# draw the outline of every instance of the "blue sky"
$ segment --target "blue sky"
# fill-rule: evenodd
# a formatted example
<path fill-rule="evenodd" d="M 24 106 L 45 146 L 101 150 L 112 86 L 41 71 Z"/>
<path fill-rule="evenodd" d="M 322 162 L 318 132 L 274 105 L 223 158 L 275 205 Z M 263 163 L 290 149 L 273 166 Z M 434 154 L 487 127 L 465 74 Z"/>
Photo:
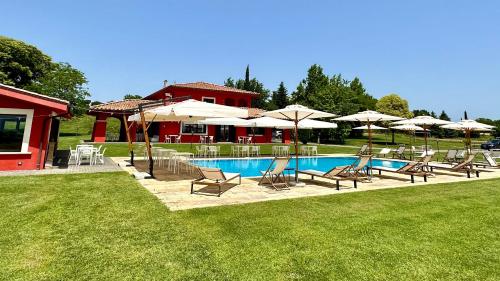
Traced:
<path fill-rule="evenodd" d="M 245 65 L 250 64 L 252 74 L 273 91 L 282 80 L 291 92 L 304 77 L 309 66 L 315 63 L 320 64 L 328 75 L 340 73 L 346 78 L 360 77 L 369 93 L 378 98 L 389 93 L 396 93 L 409 100 L 411 109 L 424 108 L 439 112 L 444 109 L 454 119 L 458 119 L 465 109 L 473 119 L 480 116 L 500 119 L 500 1 L 253 1 L 0 1 L 3 7 L 0 34 L 22 40 L 35 45 L 58 61 L 68 62 L 86 74 L 93 99 L 103 101 L 119 99 L 129 92 L 146 95 L 160 88 L 163 80 L 182 82 L 204 81 L 221 84 L 228 77 L 243 77 Z"/>

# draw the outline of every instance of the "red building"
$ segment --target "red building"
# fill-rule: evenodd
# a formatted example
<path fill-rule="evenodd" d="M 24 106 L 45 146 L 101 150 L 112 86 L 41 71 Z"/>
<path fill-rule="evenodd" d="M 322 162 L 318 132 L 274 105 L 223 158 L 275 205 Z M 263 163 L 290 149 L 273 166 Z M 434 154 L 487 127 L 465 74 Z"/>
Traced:
<path fill-rule="evenodd" d="M 168 85 L 144 98 L 141 100 L 129 100 L 107 103 L 91 107 L 88 113 L 97 117 L 92 136 L 92 141 L 97 142 L 102 142 L 106 141 L 106 120 L 111 117 L 118 118 L 121 123 L 121 127 L 119 141 L 126 141 L 125 128 L 125 122 L 123 116 L 128 117 L 131 113 L 126 111 L 135 108 L 141 103 L 145 103 L 151 100 L 160 100 L 172 98 L 190 98 L 202 101 L 243 108 L 248 108 L 249 112 L 249 117 L 257 117 L 263 110 L 256 108 L 251 108 L 252 100 L 258 97 L 258 93 L 202 82 L 189 83 Z M 255 132 L 250 128 L 227 126 L 204 125 L 194 124 L 185 124 L 182 122 L 153 122 L 149 128 L 148 133 L 153 141 L 164 142 L 167 135 L 180 135 L 182 143 L 199 142 L 201 136 L 213 136 L 216 142 L 236 142 L 240 136 L 255 136 L 253 140 L 256 143 L 270 143 L 273 139 L 273 129 L 269 128 L 257 128 Z M 136 125 L 128 123 L 129 126 L 132 125 L 130 132 L 133 141 L 142 141 L 140 129 Z M 289 133 L 286 129 L 281 140 L 284 142 L 289 142 Z"/>
<path fill-rule="evenodd" d="M 59 133 L 59 116 L 69 117 L 69 102 L 28 91 L 0 84 L 0 170 L 24 170 L 43 169 L 46 162 L 52 159 L 54 152 L 57 148 L 57 141 Z"/>

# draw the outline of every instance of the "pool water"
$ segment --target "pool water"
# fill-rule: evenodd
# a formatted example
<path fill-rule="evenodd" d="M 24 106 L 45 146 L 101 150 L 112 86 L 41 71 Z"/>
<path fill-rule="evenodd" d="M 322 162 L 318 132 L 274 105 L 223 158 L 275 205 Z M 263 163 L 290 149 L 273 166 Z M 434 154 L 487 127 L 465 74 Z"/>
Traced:
<path fill-rule="evenodd" d="M 192 163 L 198 166 L 205 167 L 220 168 L 222 171 L 232 173 L 240 173 L 244 177 L 256 177 L 261 176 L 260 171 L 264 171 L 267 170 L 273 158 L 240 158 L 238 159 L 207 159 L 191 160 Z M 350 165 L 359 158 L 356 157 L 299 157 L 299 166 L 300 170 L 304 170 L 311 169 L 326 172 L 337 166 L 341 166 Z M 373 166 L 382 166 L 390 168 L 399 168 L 406 164 L 404 163 L 406 162 L 376 159 L 372 159 Z M 289 163 L 288 167 L 295 168 L 295 158 L 292 158 Z"/>

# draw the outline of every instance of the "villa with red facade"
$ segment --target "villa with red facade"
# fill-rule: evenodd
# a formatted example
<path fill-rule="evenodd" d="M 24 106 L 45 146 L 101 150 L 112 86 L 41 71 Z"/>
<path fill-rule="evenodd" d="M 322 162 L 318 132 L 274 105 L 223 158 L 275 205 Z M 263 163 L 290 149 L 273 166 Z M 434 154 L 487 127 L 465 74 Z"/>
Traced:
<path fill-rule="evenodd" d="M 204 82 L 166 85 L 161 89 L 147 96 L 141 100 L 126 100 L 106 103 L 91 107 L 88 114 L 96 116 L 91 142 L 107 142 L 106 128 L 108 118 L 117 118 L 121 123 L 121 130 L 117 141 L 126 141 L 125 124 L 130 127 L 130 134 L 132 141 L 143 141 L 143 136 L 139 125 L 124 121 L 132 114 L 131 110 L 137 109 L 140 104 L 145 104 L 154 100 L 163 100 L 189 98 L 201 101 L 248 109 L 250 117 L 258 117 L 263 110 L 251 107 L 253 99 L 258 97 L 258 93 L 238 89 Z M 182 143 L 196 143 L 204 136 L 212 136 L 215 142 L 236 142 L 239 137 L 252 136 L 255 143 L 270 143 L 276 140 L 276 136 L 280 136 L 280 141 L 288 143 L 290 139 L 289 130 L 277 134 L 275 129 L 269 128 L 254 128 L 212 125 L 190 124 L 179 122 L 153 122 L 148 129 L 148 134 L 154 142 L 164 142 L 167 136 L 180 136 Z"/>

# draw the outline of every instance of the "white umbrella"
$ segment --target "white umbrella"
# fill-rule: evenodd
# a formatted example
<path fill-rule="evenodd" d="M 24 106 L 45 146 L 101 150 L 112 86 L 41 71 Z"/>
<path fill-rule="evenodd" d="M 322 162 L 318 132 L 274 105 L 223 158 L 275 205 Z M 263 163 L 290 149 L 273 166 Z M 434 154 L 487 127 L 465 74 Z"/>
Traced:
<path fill-rule="evenodd" d="M 224 117 L 222 118 L 209 118 L 197 122 L 198 124 L 211 125 L 234 126 L 245 127 L 250 123 L 249 120 L 239 118 L 235 117 Z"/>
<path fill-rule="evenodd" d="M 407 124 L 405 125 L 399 125 L 390 127 L 390 128 L 395 129 L 409 131 L 423 131 L 424 129 L 423 127 L 417 126 L 413 124 Z"/>
<path fill-rule="evenodd" d="M 371 125 L 370 128 L 372 130 L 387 130 L 387 128 L 374 125 Z M 368 126 L 366 125 L 362 126 L 352 128 L 352 129 L 359 130 L 368 130 Z"/>
<path fill-rule="evenodd" d="M 489 125 L 478 122 L 474 120 L 470 120 L 466 119 L 458 122 L 445 125 L 441 126 L 441 128 L 457 130 L 459 130 L 464 132 L 467 140 L 467 143 L 466 143 L 469 147 L 469 152 L 471 149 L 471 132 L 476 131 L 491 131 L 495 127 L 490 125 Z"/>
<path fill-rule="evenodd" d="M 191 99 L 179 102 L 146 110 L 144 112 L 145 121 L 150 122 L 179 121 L 193 121 L 202 120 L 207 118 L 228 117 L 248 118 L 248 110 L 234 107 L 210 103 L 209 103 Z M 129 116 L 128 121 L 142 121 L 139 113 Z"/>
<path fill-rule="evenodd" d="M 368 110 L 351 115 L 340 117 L 333 120 L 340 121 L 348 121 L 361 122 L 366 123 L 368 132 L 369 142 L 369 154 L 372 154 L 372 138 L 371 133 L 372 127 L 372 123 L 382 121 L 392 121 L 404 119 L 400 117 L 383 114 L 376 111 L 372 111 Z"/>
<path fill-rule="evenodd" d="M 304 119 L 298 122 L 298 128 L 301 129 L 334 129 L 338 127 L 339 126 L 335 123 L 322 121 L 310 119 Z"/>
<path fill-rule="evenodd" d="M 423 127 L 417 126 L 413 124 L 403 124 L 405 125 L 401 125 L 393 126 L 390 128 L 400 130 L 407 131 L 414 134 L 415 131 L 423 131 L 424 129 Z M 410 147 L 412 147 L 412 137 L 410 134 Z M 411 153 L 410 156 L 411 159 L 413 159 L 413 153 Z"/>
<path fill-rule="evenodd" d="M 173 103 L 168 105 L 160 106 L 140 112 L 129 117 L 128 120 L 137 122 L 141 121 L 146 139 L 147 148 L 149 160 L 149 166 L 150 176 L 153 177 L 153 164 L 151 152 L 147 135 L 147 129 L 145 122 L 181 121 L 196 121 L 208 118 L 225 117 L 231 117 L 248 118 L 248 110 L 229 106 L 222 105 L 203 102 L 192 99 L 189 99 L 184 101 Z"/>
<path fill-rule="evenodd" d="M 285 108 L 271 111 L 265 112 L 261 115 L 271 117 L 293 121 L 294 125 L 295 141 L 294 140 L 296 165 L 295 168 L 295 182 L 298 183 L 298 168 L 299 170 L 298 161 L 298 123 L 302 120 L 309 118 L 313 119 L 316 118 L 322 118 L 333 117 L 336 115 L 329 113 L 311 109 L 301 105 L 296 104 L 287 106 Z"/>
<path fill-rule="evenodd" d="M 256 127 L 271 128 L 290 129 L 294 127 L 294 123 L 290 121 L 285 120 L 271 117 L 263 116 L 265 117 L 261 117 L 247 120 L 247 125 L 244 125 L 244 127 Z"/>
<path fill-rule="evenodd" d="M 452 122 L 435 118 L 431 116 L 418 116 L 411 119 L 403 120 L 392 123 L 395 125 L 422 125 L 423 129 L 426 130 L 428 126 L 435 125 L 443 125 L 452 123 Z M 427 146 L 427 134 L 424 134 L 425 146 L 425 151 L 427 155 L 428 144 Z"/>

